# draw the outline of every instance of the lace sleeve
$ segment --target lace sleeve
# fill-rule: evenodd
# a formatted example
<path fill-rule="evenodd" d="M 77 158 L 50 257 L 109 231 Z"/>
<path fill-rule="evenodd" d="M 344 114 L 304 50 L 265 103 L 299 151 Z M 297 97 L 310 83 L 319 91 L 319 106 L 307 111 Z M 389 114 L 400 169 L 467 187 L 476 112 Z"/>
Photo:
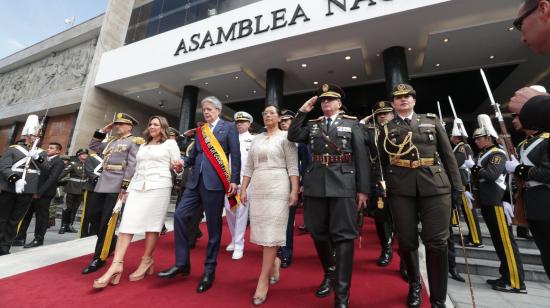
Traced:
<path fill-rule="evenodd" d="M 254 169 L 254 149 L 257 143 L 253 141 L 250 148 L 248 153 L 246 162 L 244 162 L 244 168 L 242 168 L 241 172 L 241 176 L 243 176 L 252 177 L 252 176 Z"/>
<path fill-rule="evenodd" d="M 287 171 L 289 176 L 299 176 L 298 161 L 298 150 L 296 144 L 292 142 L 285 138 L 283 141 L 283 149 L 285 157 Z"/>

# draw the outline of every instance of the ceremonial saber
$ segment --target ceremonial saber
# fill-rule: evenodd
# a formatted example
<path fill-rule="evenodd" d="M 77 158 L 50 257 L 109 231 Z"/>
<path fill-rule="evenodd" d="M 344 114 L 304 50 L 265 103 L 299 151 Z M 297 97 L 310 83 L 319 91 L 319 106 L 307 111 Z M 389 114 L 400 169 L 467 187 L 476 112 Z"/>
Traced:
<path fill-rule="evenodd" d="M 443 119 L 442 113 L 440 105 L 440 103 L 441 102 L 437 101 L 438 112 L 439 114 L 440 123 L 442 126 L 444 130 L 445 128 L 445 123 Z"/>

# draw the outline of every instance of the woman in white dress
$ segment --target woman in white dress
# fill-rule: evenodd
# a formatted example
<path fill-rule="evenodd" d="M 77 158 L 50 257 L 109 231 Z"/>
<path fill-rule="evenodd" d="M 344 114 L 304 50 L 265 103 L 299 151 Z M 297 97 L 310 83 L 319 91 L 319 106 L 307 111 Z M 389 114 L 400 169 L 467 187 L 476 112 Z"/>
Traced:
<path fill-rule="evenodd" d="M 290 206 L 296 206 L 298 199 L 298 157 L 296 145 L 288 140 L 286 131 L 281 131 L 278 126 L 280 112 L 275 106 L 269 106 L 264 109 L 263 119 L 267 132 L 257 135 L 253 140 L 245 167 L 242 173 L 243 179 L 241 186 L 241 203 L 245 205 L 248 199 L 247 190 L 250 185 L 249 209 L 251 234 L 250 242 L 263 246 L 263 258 L 261 270 L 253 300 L 253 305 L 260 305 L 265 301 L 270 284 L 275 284 L 279 278 L 280 259 L 276 257 L 278 247 L 286 245 L 286 231 Z"/>
<path fill-rule="evenodd" d="M 145 142 L 140 148 L 136 156 L 136 169 L 128 188 L 128 192 L 120 225 L 118 239 L 116 245 L 115 254 L 111 265 L 104 275 L 94 281 L 93 288 L 104 288 L 110 282 L 114 285 L 118 284 L 123 270 L 123 259 L 134 234 L 145 233 L 145 250 L 140 265 L 129 277 L 129 281 L 136 281 L 144 278 L 146 274 L 151 275 L 153 271 L 153 261 L 152 254 L 155 248 L 159 234 L 163 226 L 170 200 L 172 185 L 173 185 L 171 169 L 181 173 L 183 166 L 179 149 L 175 141 L 169 138 L 169 126 L 166 118 L 159 116 L 152 116 L 148 122 L 148 129 L 144 132 Z"/>

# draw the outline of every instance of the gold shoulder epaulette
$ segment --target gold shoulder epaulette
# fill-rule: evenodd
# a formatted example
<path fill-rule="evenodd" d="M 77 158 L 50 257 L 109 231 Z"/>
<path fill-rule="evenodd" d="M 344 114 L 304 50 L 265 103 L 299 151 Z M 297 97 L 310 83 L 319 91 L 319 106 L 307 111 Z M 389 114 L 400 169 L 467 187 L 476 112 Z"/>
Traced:
<path fill-rule="evenodd" d="M 548 132 L 544 132 L 546 133 L 541 134 L 540 138 L 546 139 L 550 138 L 550 133 Z"/>
<path fill-rule="evenodd" d="M 145 140 L 141 137 L 133 137 L 132 140 L 133 143 L 140 145 L 145 143 Z"/>
<path fill-rule="evenodd" d="M 357 117 L 344 114 L 341 116 L 346 119 L 358 120 L 357 119 Z"/>
<path fill-rule="evenodd" d="M 432 113 L 428 113 L 427 112 L 426 117 L 432 118 L 436 118 L 436 114 Z"/>
<path fill-rule="evenodd" d="M 323 119 L 323 116 L 318 117 L 320 118 L 314 119 L 309 120 L 309 122 L 313 122 L 320 121 Z"/>

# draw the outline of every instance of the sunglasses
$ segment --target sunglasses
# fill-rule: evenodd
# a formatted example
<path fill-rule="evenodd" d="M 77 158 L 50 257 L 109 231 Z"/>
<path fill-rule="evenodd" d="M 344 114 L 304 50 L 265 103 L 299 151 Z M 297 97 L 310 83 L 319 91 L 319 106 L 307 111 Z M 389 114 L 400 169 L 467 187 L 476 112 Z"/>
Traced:
<path fill-rule="evenodd" d="M 522 29 L 522 25 L 525 18 L 526 18 L 536 10 L 537 10 L 538 6 L 538 3 L 536 6 L 530 9 L 525 12 L 520 16 L 513 21 L 513 26 L 519 31 L 523 30 Z"/>

